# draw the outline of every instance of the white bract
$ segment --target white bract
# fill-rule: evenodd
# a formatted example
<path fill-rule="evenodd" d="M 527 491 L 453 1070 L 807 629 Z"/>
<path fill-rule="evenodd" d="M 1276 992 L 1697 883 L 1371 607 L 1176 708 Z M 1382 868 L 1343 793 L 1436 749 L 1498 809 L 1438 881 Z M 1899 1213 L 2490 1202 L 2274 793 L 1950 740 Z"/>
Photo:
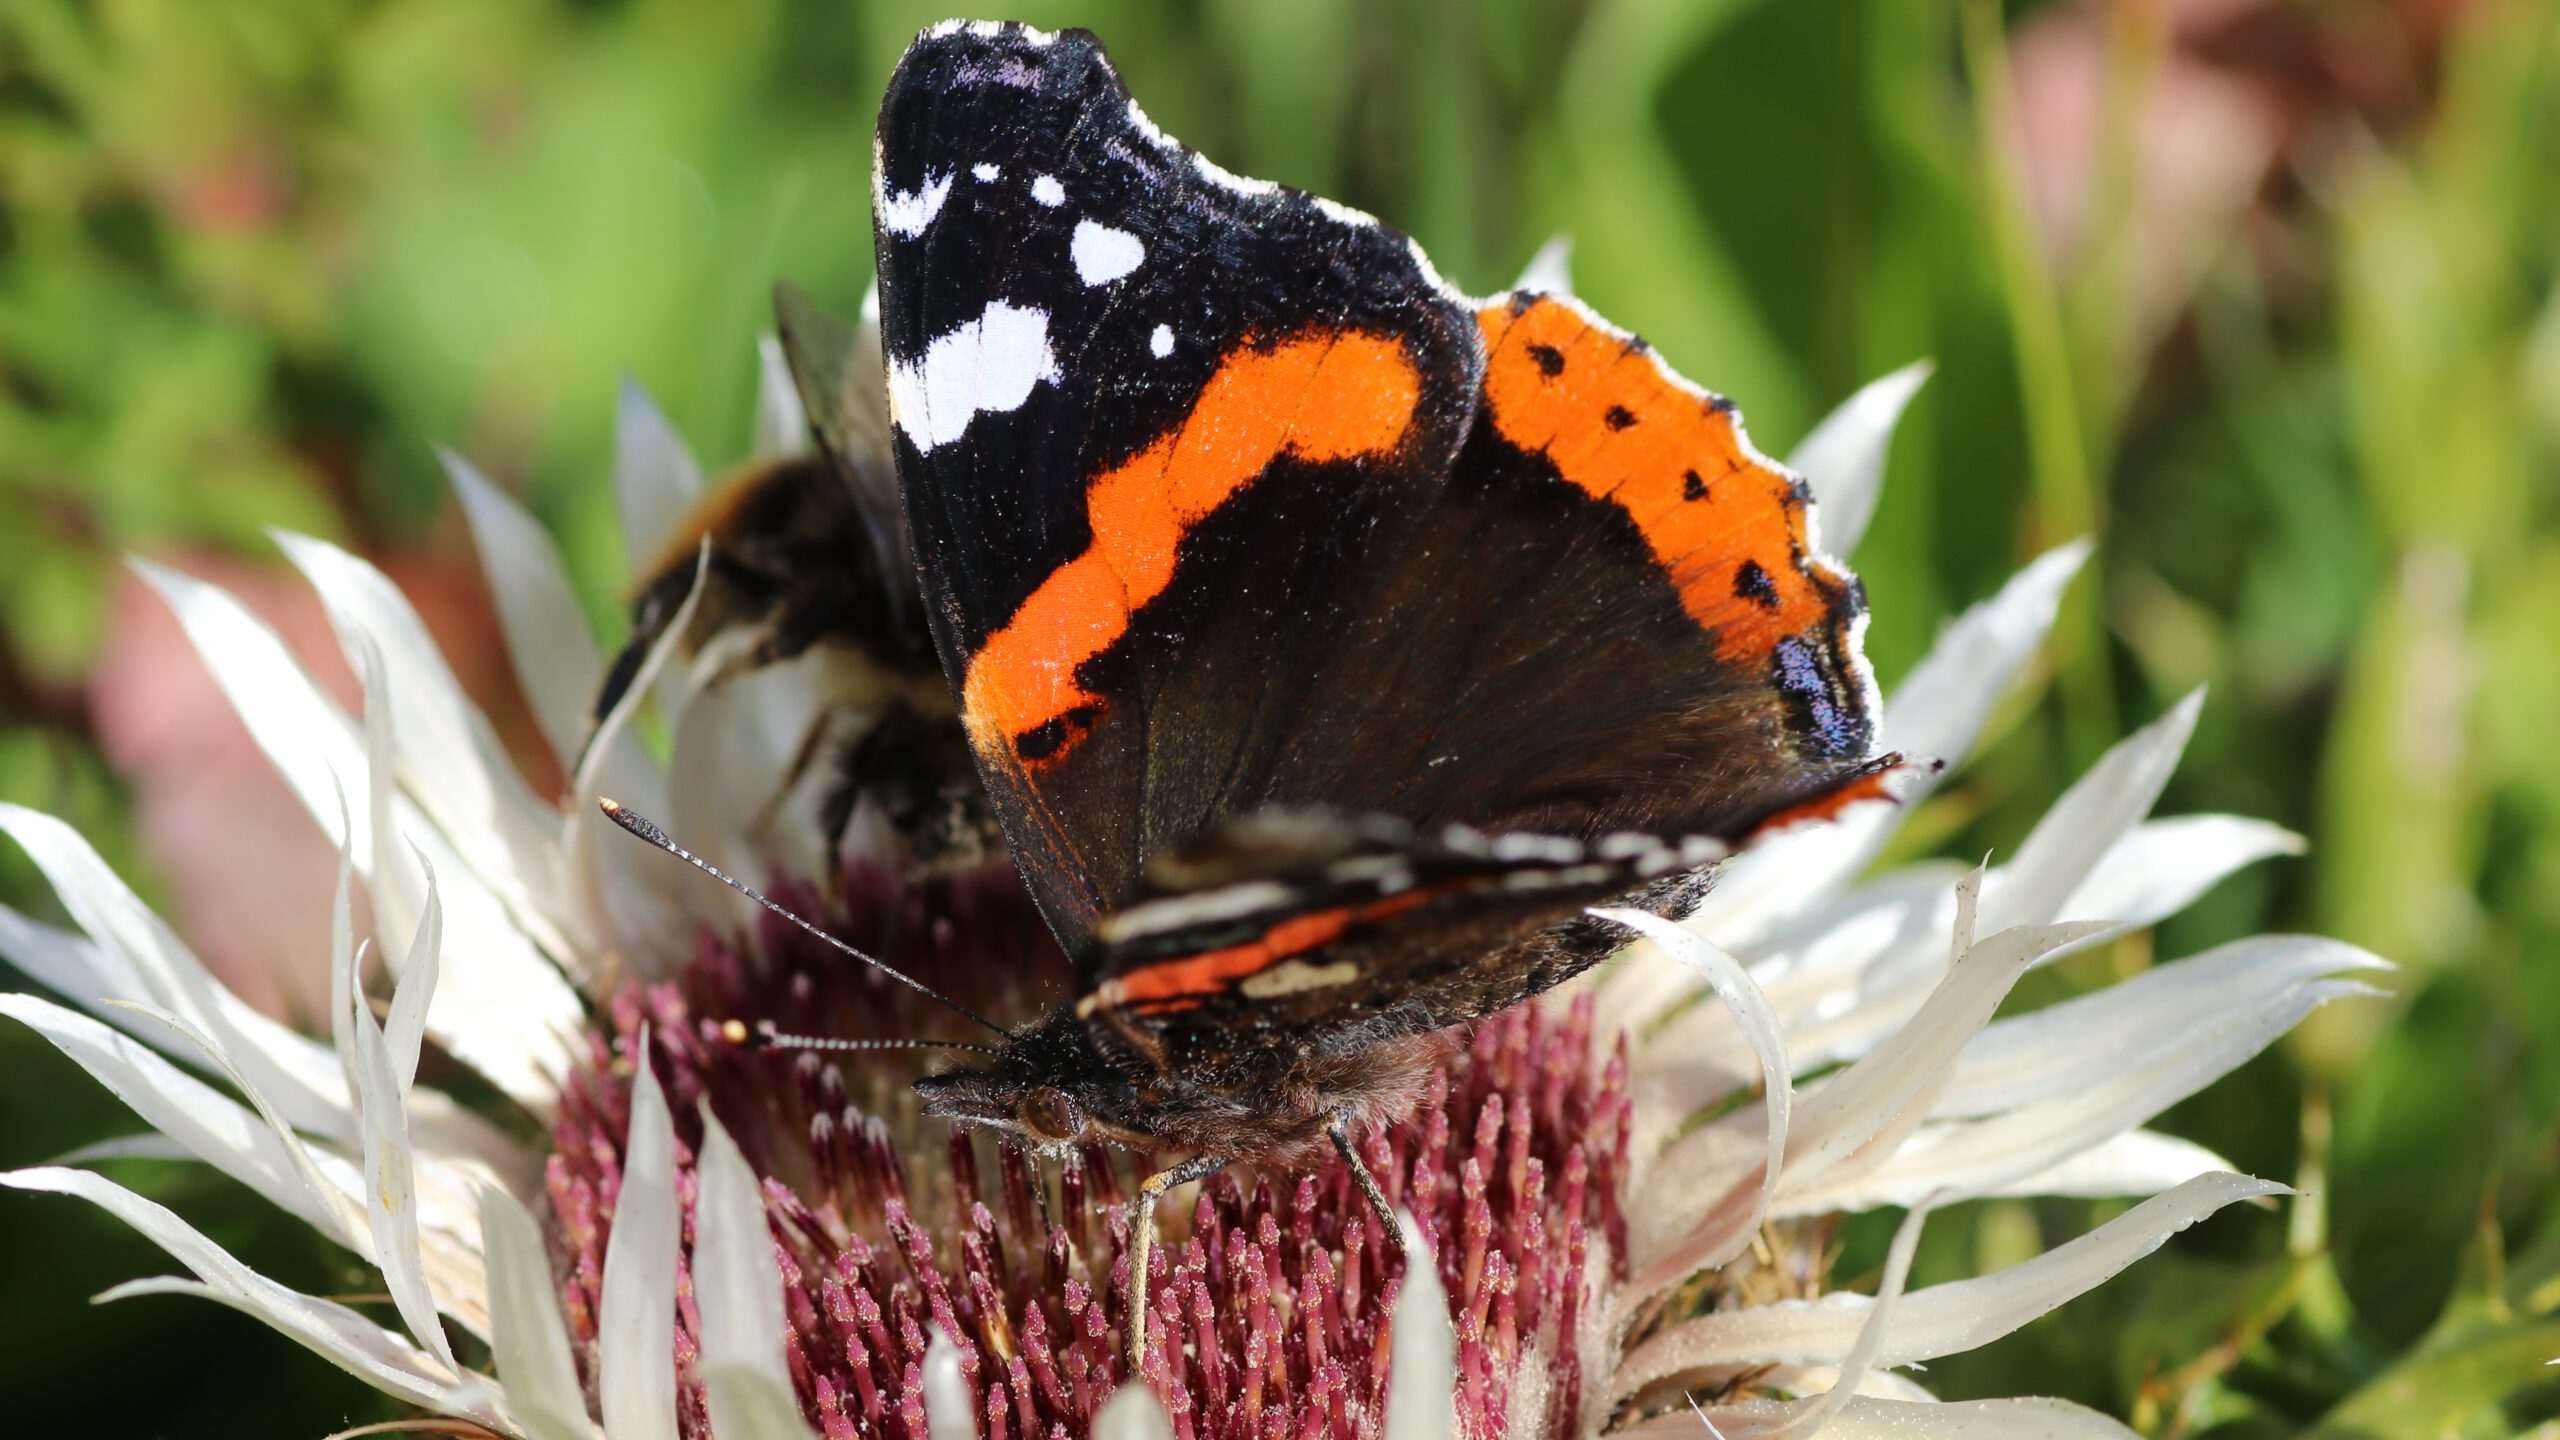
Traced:
<path fill-rule="evenodd" d="M 1604 1031 L 1628 1038 L 1635 1105 L 1627 1286 L 1595 1281 L 1579 1335 L 1589 1431 L 1639 1388 L 1767 1368 L 1758 1388 L 1802 1398 L 1719 1404 L 1702 1412 L 1722 1436 L 2127 1434 L 2108 1418 L 2050 1399 L 1939 1404 L 1895 1369 L 1984 1343 L 2086 1291 L 2218 1207 L 2279 1190 L 2140 1124 L 2244 1061 L 2379 960 L 2319 938 L 2261 937 L 2167 964 L 2083 999 L 1994 1020 L 2024 970 L 2177 910 L 2236 867 L 2299 848 L 2281 829 L 2228 815 L 2146 819 L 2194 723 L 2194 696 L 2096 765 L 2005 862 L 1979 873 L 1933 863 L 1868 873 L 1909 807 L 1864 806 L 1840 824 L 1791 833 L 1730 865 L 1701 911 L 1682 924 L 1613 912 L 1644 937 L 1593 982 Z M 236 599 L 188 576 L 143 566 L 256 738 L 371 894 L 377 934 L 359 947 L 340 890 L 328 1039 L 302 1036 L 247 1007 L 63 824 L 9 805 L 0 822 L 54 885 L 75 930 L 0 909 L 0 954 L 89 1013 L 28 994 L 0 995 L 0 1013 L 36 1031 L 131 1106 L 158 1138 L 99 1153 L 185 1153 L 246 1184 L 382 1271 L 400 1328 L 263 1279 L 167 1210 L 82 1167 L 24 1168 L 0 1183 L 86 1198 L 158 1241 L 192 1276 L 131 1282 L 106 1298 L 183 1291 L 245 1310 L 381 1390 L 431 1411 L 536 1440 L 671 1440 L 677 1433 L 671 1318 L 680 1233 L 672 1118 L 649 1066 L 639 1067 L 626 1171 L 602 1277 L 600 1417 L 587 1414 L 538 1228 L 540 1158 L 413 1077 L 426 1038 L 543 1116 L 580 1046 L 581 992 L 607 954 L 632 973 L 665 975 L 686 959 L 689 919 L 736 924 L 726 897 L 667 882 L 662 856 L 597 838 L 594 797 L 612 792 L 756 879 L 812 862 L 749 822 L 788 764 L 789 706 L 812 703 L 784 666 L 742 703 L 703 689 L 664 643 L 641 685 L 667 710 L 675 755 L 662 766 L 614 719 L 559 803 L 527 786 L 397 590 L 367 562 L 318 540 L 285 535 L 366 687 L 362 715 L 338 707 Z M 701 1317 L 700 1375 L 722 1440 L 807 1436 L 783 1356 L 783 1299 L 754 1175 L 707 1116 L 692 1274 Z M 501 490 L 449 459 L 533 715 L 563 764 L 578 753 L 603 661 L 549 539 Z M 1953 623 L 1887 702 L 1885 744 L 1961 762 L 1994 704 L 2039 646 L 2085 547 L 2049 553 Z M 1632 1320 L 1664 1290 L 1741 1255 L 1765 1220 L 1910 1205 L 1882 1290 L 1699 1314 L 1628 1342 Z M 2151 1197 L 2093 1233 L 2007 1271 L 1902 1293 L 1920 1214 L 1957 1197 L 2040 1194 Z M 1926 370 L 1915 366 L 1868 387 L 1798 451 L 1843 552 L 1871 514 L 1891 429 Z M 954 351 L 1011 355 L 1000 394 L 944 377 L 932 358 L 904 382 L 897 422 L 929 446 L 1050 375 L 1037 314 L 995 308 Z M 633 555 L 650 556 L 702 487 L 701 471 L 647 397 L 626 385 L 614 472 Z M 1443 1303 L 1425 1268 L 1396 1319 L 1386 1433 L 1436 1437 L 1449 1426 L 1453 1351 Z M 927 1415 L 936 1440 L 973 1436 L 975 1419 L 947 1345 L 926 1364 Z M 805 433 L 798 401 L 768 348 L 755 439 L 769 453 Z M 1134 1387 L 1103 1410 L 1098 1435 L 1169 1435 L 1160 1406 Z M 495 1379 L 458 1364 L 446 1325 L 491 1342 Z M 379 1024 L 359 976 L 368 952 L 397 980 Z M 945 176 L 891 209 L 920 229 L 948 190 Z M 1637 1423 L 1636 1433 L 1700 1433 L 1683 1409 Z M 1559 251 L 1535 267 L 1543 285 L 1566 289 Z M 753 782 L 703 786 L 673 778 L 708 771 Z"/>

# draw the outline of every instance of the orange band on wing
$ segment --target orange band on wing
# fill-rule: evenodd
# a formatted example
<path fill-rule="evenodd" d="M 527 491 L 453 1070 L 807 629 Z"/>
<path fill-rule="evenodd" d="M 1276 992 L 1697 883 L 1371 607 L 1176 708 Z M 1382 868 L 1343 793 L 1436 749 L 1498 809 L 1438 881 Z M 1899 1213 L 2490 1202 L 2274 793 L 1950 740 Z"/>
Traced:
<path fill-rule="evenodd" d="M 1393 338 L 1361 332 L 1315 332 L 1262 348 L 1247 340 L 1227 355 L 1184 421 L 1143 451 L 1094 481 L 1087 495 L 1091 545 L 1048 577 L 971 658 L 964 685 L 963 710 L 973 738 L 983 751 L 1001 746 L 1029 764 L 1056 758 L 1088 729 L 1100 701 L 1077 682 L 1075 670 L 1126 633 L 1130 615 L 1170 584 L 1183 534 L 1284 455 L 1321 463 L 1384 454 L 1403 441 L 1419 398 L 1419 375 L 1405 347 Z"/>
<path fill-rule="evenodd" d="M 1851 805 L 1873 800 L 1897 801 L 1908 770 L 1912 769 L 1898 752 L 1879 757 L 1836 786 L 1768 816 L 1754 827 L 1745 844 L 1797 825 L 1835 819 Z"/>
<path fill-rule="evenodd" d="M 1423 904 L 1438 890 L 1424 887 L 1364 905 L 1313 912 L 1279 922 L 1256 941 L 1149 965 L 1105 982 L 1079 1011 L 1093 1007 L 1161 1011 L 1193 1008 L 1224 990 L 1232 982 L 1247 979 L 1282 961 L 1335 940 L 1353 926 L 1388 918 Z"/>
<path fill-rule="evenodd" d="M 1824 622 L 1831 603 L 1807 569 L 1803 504 L 1791 479 L 1757 460 L 1740 441 L 1729 406 L 1667 376 L 1648 351 L 1593 323 L 1573 306 L 1541 296 L 1516 309 L 1510 299 L 1499 299 L 1478 311 L 1488 364 L 1483 390 L 1497 431 L 1510 445 L 1546 456 L 1569 483 L 1623 508 L 1638 527 L 1695 621 L 1716 634 L 1721 659 L 1764 660 L 1780 640 Z"/>

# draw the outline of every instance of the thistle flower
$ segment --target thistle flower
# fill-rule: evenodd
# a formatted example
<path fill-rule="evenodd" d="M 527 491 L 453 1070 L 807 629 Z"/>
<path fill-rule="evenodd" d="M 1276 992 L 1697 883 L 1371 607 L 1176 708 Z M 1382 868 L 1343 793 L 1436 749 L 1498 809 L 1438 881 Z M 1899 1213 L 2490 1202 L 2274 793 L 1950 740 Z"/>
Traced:
<path fill-rule="evenodd" d="M 293 1292 L 245 1267 L 176 1215 L 78 1163 L 11 1171 L 0 1183 L 85 1197 L 154 1238 L 192 1274 L 119 1285 L 106 1298 L 186 1292 L 246 1310 L 387 1393 L 454 1420 L 536 1440 L 800 1436 L 1531 1436 L 1719 1432 L 2127 1433 L 2113 1420 L 2055 1400 L 1938 1403 L 1897 1369 L 1987 1342 L 2092 1287 L 2219 1206 L 2281 1190 L 2140 1124 L 2248 1058 L 2379 960 L 2323 939 L 2263 936 L 2161 966 L 2082 999 L 1992 1020 L 2024 970 L 2168 916 L 2237 867 L 2298 847 L 2281 829 L 2228 815 L 2146 819 L 2197 715 L 2193 695 L 2100 760 L 2001 866 L 1868 868 L 1908 809 L 1881 806 L 1780 838 L 1733 863 L 1687 922 L 1619 914 L 1643 938 L 1597 976 L 1451 1038 L 1443 1073 L 1409 1123 L 1366 1137 L 1364 1157 L 1409 1225 L 1410 1271 L 1336 1166 L 1309 1175 L 1222 1174 L 1167 1211 L 1144 1323 L 1156 1328 L 1141 1385 L 1125 1373 L 1128 1160 L 1092 1149 L 1047 1169 L 916 1115 L 914 1053 L 790 1051 L 739 1043 L 745 1026 L 883 1041 L 936 1035 L 944 1017 L 907 991 L 610 832 L 592 802 L 611 792 L 850 940 L 987 1011 L 1027 1017 L 1055 951 L 1009 872 L 897 878 L 858 856 L 838 874 L 776 795 L 820 688 L 795 664 L 711 680 L 676 661 L 676 624 L 635 685 L 665 711 L 671 756 L 661 765 L 615 720 L 585 743 L 601 661 L 549 540 L 501 491 L 449 457 L 531 706 L 574 780 L 557 802 L 523 782 L 394 587 L 361 559 L 287 535 L 365 685 L 361 715 L 337 707 L 229 595 L 178 573 L 142 565 L 277 768 L 342 851 L 328 1041 L 296 1034 L 232 996 L 67 826 L 8 806 L 0 822 L 52 881 L 76 932 L 0 909 L 0 954 L 87 1009 L 0 994 L 0 1011 L 38 1031 L 117 1094 L 157 1133 L 90 1154 L 189 1154 L 241 1180 L 383 1272 L 392 1317 Z M 2053 551 L 1952 624 L 1886 705 L 1884 745 L 1959 760 L 2045 632 L 2085 548 Z M 1903 1293 L 1920 1217 L 1957 1196 L 2150 1196 L 2095 1232 L 2009 1270 Z M 1915 368 L 1868 386 L 1797 451 L 1839 554 L 1863 531 Z M 701 488 L 698 468 L 644 396 L 625 393 L 615 476 L 633 554 L 648 554 Z M 1820 1240 L 1836 1215 L 1908 1206 L 1876 1295 L 1830 1291 Z M 532 1144 L 414 1079 L 429 1042 L 541 1121 Z M 755 435 L 765 453 L 798 444 L 804 421 L 770 342 Z M 366 995 L 369 952 L 391 979 L 383 1018 Z M 371 941 L 355 943 L 353 879 L 371 898 Z"/>

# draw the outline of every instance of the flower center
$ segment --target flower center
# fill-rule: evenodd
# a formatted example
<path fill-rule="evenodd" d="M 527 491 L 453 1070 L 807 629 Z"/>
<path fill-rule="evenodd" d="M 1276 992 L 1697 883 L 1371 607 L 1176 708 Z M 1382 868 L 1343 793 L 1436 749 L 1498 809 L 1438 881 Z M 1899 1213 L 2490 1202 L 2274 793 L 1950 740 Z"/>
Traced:
<path fill-rule="evenodd" d="M 731 1021 L 839 1038 L 960 1038 L 946 1011 L 776 924 L 747 946 L 710 934 L 673 980 L 621 988 L 559 1108 L 547 1170 L 556 1273 L 589 1391 L 595 1386 L 599 1295 L 642 1036 L 676 1117 L 689 1255 L 696 1103 L 706 1099 L 759 1173 L 785 1285 L 791 1368 L 804 1410 L 823 1435 L 925 1438 L 923 1362 L 935 1331 L 950 1337 L 985 1440 L 1079 1436 L 1125 1375 L 1131 1195 L 1141 1159 L 1087 1145 L 1057 1164 L 919 1116 L 909 1084 L 932 1064 L 926 1052 L 819 1053 L 743 1046 Z M 1584 1406 L 1585 1271 L 1625 1253 L 1620 1195 L 1630 1123 L 1623 1054 L 1596 1061 L 1589 1004 L 1523 1006 L 1460 1034 L 1412 1118 L 1362 1138 L 1363 1157 L 1395 1207 L 1412 1215 L 1452 1306 L 1461 1433 L 1483 1436 L 1572 1430 Z M 1231 1169 L 1164 1207 L 1151 1267 L 1148 1380 L 1186 1438 L 1373 1435 L 1387 1395 L 1390 1321 L 1405 1262 L 1338 1160 L 1302 1176 Z M 857 868 L 830 899 L 787 897 L 853 944 L 1003 1019 L 1024 1020 L 1068 997 L 1067 969 L 1019 883 L 1005 870 L 900 884 Z M 688 1440 L 708 1436 L 688 1275 L 678 1286 L 679 1417 Z"/>

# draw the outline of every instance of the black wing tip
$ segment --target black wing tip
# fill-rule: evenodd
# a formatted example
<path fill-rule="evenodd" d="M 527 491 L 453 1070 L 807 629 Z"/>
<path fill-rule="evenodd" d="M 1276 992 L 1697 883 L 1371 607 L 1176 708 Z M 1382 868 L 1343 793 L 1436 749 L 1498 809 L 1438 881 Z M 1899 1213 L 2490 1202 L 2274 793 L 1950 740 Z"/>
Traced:
<path fill-rule="evenodd" d="M 1097 35 L 1078 27 L 1046 32 L 1021 21 L 950 19 L 919 30 L 894 69 L 881 101 L 879 137 L 890 142 L 904 123 L 920 123 L 910 112 L 920 110 L 929 115 L 956 100 L 1014 105 L 1027 96 L 1071 99 L 1092 92 L 1125 96 L 1126 89 Z M 901 189 L 917 177 L 901 176 Z"/>

